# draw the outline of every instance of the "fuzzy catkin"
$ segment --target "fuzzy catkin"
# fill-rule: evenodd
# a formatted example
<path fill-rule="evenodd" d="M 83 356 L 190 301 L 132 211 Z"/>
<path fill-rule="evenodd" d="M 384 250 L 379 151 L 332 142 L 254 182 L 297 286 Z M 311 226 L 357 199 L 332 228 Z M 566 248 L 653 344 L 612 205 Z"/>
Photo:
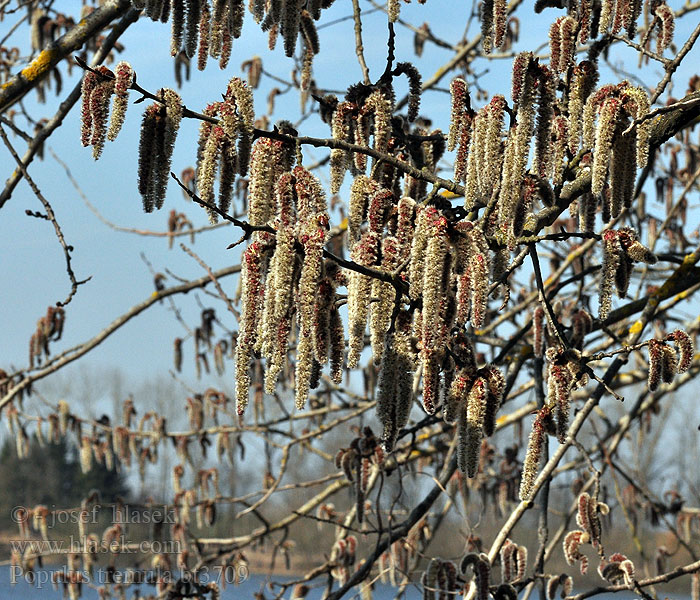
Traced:
<path fill-rule="evenodd" d="M 607 176 L 612 147 L 613 138 L 616 126 L 616 122 L 621 108 L 621 102 L 616 98 L 608 98 L 603 104 L 598 121 L 593 158 L 592 176 L 591 189 L 592 193 L 597 195 L 602 193 Z"/>
<path fill-rule="evenodd" d="M 347 360 L 349 369 L 358 366 L 361 352 L 364 346 L 364 337 L 369 309 L 372 287 L 372 277 L 353 271 L 348 274 L 348 319 L 349 337 L 348 346 L 349 350 Z M 372 266 L 376 264 L 379 246 L 379 238 L 375 232 L 367 231 L 354 247 L 351 253 L 351 259 L 365 266 Z"/>
<path fill-rule="evenodd" d="M 450 124 L 448 132 L 447 150 L 452 151 L 456 146 L 462 127 L 462 121 L 469 104 L 469 98 L 467 85 L 465 80 L 461 78 L 456 78 L 450 83 L 451 101 L 451 113 Z"/>
<path fill-rule="evenodd" d="M 186 22 L 185 41 L 184 47 L 185 53 L 188 58 L 193 58 L 197 50 L 198 32 L 200 22 L 201 6 L 201 0 L 188 0 L 187 3 Z"/>
<path fill-rule="evenodd" d="M 203 71 L 206 67 L 207 60 L 209 52 L 210 32 L 211 14 L 208 0 L 201 0 L 201 5 L 198 29 L 199 39 L 197 66 L 198 70 Z"/>
<path fill-rule="evenodd" d="M 546 421 L 551 418 L 551 409 L 545 406 L 538 411 L 529 437 L 528 446 L 524 462 L 519 493 L 519 497 L 521 501 L 526 501 L 530 500 L 532 488 L 535 481 L 542 453 L 542 449 L 547 435 L 545 428 Z"/>
<path fill-rule="evenodd" d="M 389 453 L 393 448 L 400 430 L 407 423 L 412 403 L 413 372 L 416 367 L 410 351 L 410 338 L 407 331 L 410 315 L 404 311 L 398 315 L 396 331 L 386 336 L 378 382 L 377 415 L 383 426 L 382 440 L 385 450 Z"/>
<path fill-rule="evenodd" d="M 485 379 L 479 376 L 473 384 L 467 398 L 466 410 L 460 418 L 458 460 L 460 468 L 470 479 L 476 475 L 479 464 L 479 455 L 483 433 L 483 424 L 488 393 L 488 386 Z"/>
<path fill-rule="evenodd" d="M 301 12 L 298 0 L 283 0 L 282 21 L 283 26 L 282 29 L 284 41 L 284 46 L 286 57 L 293 57 L 296 46 L 296 41 L 299 33 Z"/>
<path fill-rule="evenodd" d="M 490 54 L 493 46 L 493 24 L 494 0 L 483 0 L 481 3 L 481 13 L 480 18 L 481 26 L 482 46 L 485 54 Z"/>
<path fill-rule="evenodd" d="M 203 150 L 201 160 L 197 169 L 197 186 L 200 197 L 203 201 L 213 205 L 214 202 L 214 187 L 217 167 L 222 147 L 224 143 L 225 134 L 221 126 L 217 125 L 212 128 Z M 210 222 L 215 223 L 218 219 L 217 213 L 211 209 L 207 209 Z"/>
<path fill-rule="evenodd" d="M 123 61 L 118 63 L 115 69 L 114 98 L 112 104 L 112 112 L 107 137 L 110 141 L 114 141 L 118 135 L 123 125 L 128 105 L 128 91 L 134 81 L 135 75 L 133 69 L 129 63 Z"/>
<path fill-rule="evenodd" d="M 84 74 L 81 86 L 82 105 L 81 110 L 81 143 L 83 147 L 90 145 L 90 141 L 92 134 L 92 115 L 90 107 L 90 95 L 97 85 L 99 79 L 97 74 L 92 71 L 88 71 Z"/>
<path fill-rule="evenodd" d="M 376 90 L 370 94 L 363 106 L 363 112 L 372 114 L 374 123 L 373 132 L 374 144 L 373 149 L 382 153 L 386 153 L 388 142 L 392 132 L 391 125 L 391 118 L 393 110 L 393 104 L 389 98 L 380 90 Z"/>
<path fill-rule="evenodd" d="M 371 295 L 374 300 L 370 306 L 369 322 L 370 340 L 375 366 L 380 364 L 384 347 L 384 339 L 391 323 L 391 319 L 394 308 L 396 293 L 393 285 L 389 282 L 373 279 Z M 382 269 L 386 272 L 391 272 L 397 268 L 398 264 L 397 260 L 399 251 L 396 237 L 388 236 L 382 242 Z"/>
<path fill-rule="evenodd" d="M 181 98 L 178 93 L 173 90 L 165 87 L 161 92 L 161 96 L 163 101 L 165 110 L 164 121 L 164 129 L 162 141 L 162 145 L 159 149 L 158 158 L 158 194 L 156 198 L 156 209 L 162 208 L 169 179 L 172 155 L 183 114 L 184 107 Z"/>
<path fill-rule="evenodd" d="M 353 114 L 357 109 L 354 103 L 346 102 L 339 104 L 333 114 L 331 133 L 333 138 L 344 141 L 352 141 L 350 138 L 352 134 L 351 121 Z M 333 194 L 337 193 L 340 189 L 347 169 L 352 159 L 351 154 L 345 150 L 338 148 L 332 148 L 330 158 L 331 182 L 330 187 Z"/>
<path fill-rule="evenodd" d="M 264 292 L 264 255 L 266 249 L 262 241 L 255 240 L 248 246 L 243 255 L 241 274 L 241 312 L 236 350 L 236 408 L 239 415 L 243 414 L 248 402 L 250 383 L 250 376 L 249 369 L 253 348 L 256 342 L 258 321 Z"/>
<path fill-rule="evenodd" d="M 672 44 L 675 26 L 675 16 L 673 11 L 666 2 L 659 2 L 653 12 L 658 20 L 657 49 L 657 54 L 663 54 L 664 50 Z"/>
<path fill-rule="evenodd" d="M 98 160 L 101 155 L 107 135 L 107 125 L 110 99 L 114 88 L 114 80 L 99 81 L 90 94 L 89 99 L 89 105 L 92 121 L 92 135 L 90 139 L 90 143 L 93 147 L 93 159 Z"/>
<path fill-rule="evenodd" d="M 552 162 L 552 144 L 551 137 L 554 114 L 554 107 L 556 103 L 555 90 L 555 81 L 551 71 L 545 66 L 541 66 L 540 76 L 538 84 L 538 104 L 535 143 L 535 153 L 534 164 L 536 173 L 541 179 L 546 179 L 549 174 L 549 166 Z"/>
<path fill-rule="evenodd" d="M 604 233 L 603 260 L 599 293 L 599 318 L 602 320 L 606 319 L 610 311 L 612 294 L 612 286 L 620 259 L 621 252 L 617 236 L 617 232 L 609 230 Z"/>
<path fill-rule="evenodd" d="M 171 0 L 171 55 L 175 56 L 181 51 L 185 22 L 185 0 Z"/>
<path fill-rule="evenodd" d="M 160 118 L 161 106 L 155 103 L 148 107 L 144 113 L 141 127 L 139 147 L 138 174 L 138 188 L 143 200 L 143 208 L 145 212 L 153 212 L 155 205 L 155 199 L 152 193 L 152 187 L 150 183 L 152 175 L 156 142 L 155 138 L 157 126 L 157 120 Z"/>
<path fill-rule="evenodd" d="M 634 195 L 635 177 L 635 139 L 630 135 L 619 135 L 613 143 L 610 161 L 610 168 L 611 218 L 619 217 L 623 207 L 631 207 Z"/>
<path fill-rule="evenodd" d="M 597 83 L 598 75 L 596 67 L 591 61 L 583 61 L 574 68 L 570 87 L 568 104 L 569 120 L 569 148 L 574 155 L 577 152 L 581 142 L 582 128 L 584 110 L 588 97 Z"/>

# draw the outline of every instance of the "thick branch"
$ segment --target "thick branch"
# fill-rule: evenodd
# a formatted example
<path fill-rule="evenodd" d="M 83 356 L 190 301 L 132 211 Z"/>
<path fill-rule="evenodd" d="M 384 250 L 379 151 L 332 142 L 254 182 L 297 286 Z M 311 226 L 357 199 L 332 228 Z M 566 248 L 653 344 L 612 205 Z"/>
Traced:
<path fill-rule="evenodd" d="M 131 2 L 127 0 L 110 0 L 92 12 L 66 33 L 46 48 L 26 67 L 0 88 L 0 112 L 4 111 L 18 101 L 42 79 L 62 60 L 81 47 L 112 21 L 124 15 L 131 7 Z"/>

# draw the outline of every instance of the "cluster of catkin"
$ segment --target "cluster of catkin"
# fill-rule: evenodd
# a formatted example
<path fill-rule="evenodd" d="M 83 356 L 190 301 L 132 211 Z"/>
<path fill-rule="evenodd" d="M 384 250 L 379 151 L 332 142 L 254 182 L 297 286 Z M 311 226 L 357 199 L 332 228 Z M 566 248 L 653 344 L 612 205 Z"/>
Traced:
<path fill-rule="evenodd" d="M 163 88 L 157 94 L 159 101 L 152 104 L 146 109 L 143 115 L 140 134 L 138 166 L 138 188 L 142 198 L 144 211 L 149 212 L 162 208 L 165 198 L 168 182 L 170 178 L 170 170 L 172 155 L 176 138 L 182 118 L 184 107 L 181 97 L 173 89 Z"/>
<path fill-rule="evenodd" d="M 205 68 L 207 57 L 218 58 L 221 69 L 226 67 L 231 54 L 232 40 L 240 37 L 245 9 L 243 0 L 212 0 L 211 6 L 208 0 L 132 0 L 132 4 L 135 8 L 144 9 L 145 13 L 154 21 L 171 22 L 171 53 L 174 57 L 182 51 L 188 59 L 198 55 L 198 66 L 200 70 Z"/>
<path fill-rule="evenodd" d="M 491 564 L 486 553 L 469 552 L 460 562 L 460 572 L 464 577 L 471 567 L 474 577 L 474 583 L 478 600 L 489 600 L 489 593 L 491 570 Z"/>
<path fill-rule="evenodd" d="M 500 551 L 502 582 L 505 584 L 511 584 L 522 580 L 525 576 L 527 568 L 528 553 L 527 546 L 515 544 L 511 539 L 506 539 L 503 544 Z"/>
<path fill-rule="evenodd" d="M 664 50 L 672 44 L 675 27 L 675 16 L 674 12 L 665 1 L 657 0 L 651 1 L 651 11 L 654 19 L 652 25 L 655 25 L 654 29 L 656 33 L 657 43 L 657 53 L 662 54 Z"/>
<path fill-rule="evenodd" d="M 596 196 L 603 193 L 606 182 L 610 181 L 609 199 L 604 204 L 604 221 L 618 216 L 624 206 L 629 208 L 633 199 L 635 175 L 635 166 L 644 167 L 648 161 L 649 151 L 650 120 L 639 121 L 631 132 L 622 133 L 629 128 L 631 121 L 645 117 L 650 108 L 650 101 L 647 93 L 643 88 L 633 86 L 626 81 L 619 84 L 603 86 L 588 96 L 581 115 L 583 123 L 583 148 L 593 150 L 592 179 L 591 190 Z M 573 113 L 569 119 L 575 119 Z"/>
<path fill-rule="evenodd" d="M 34 367 L 36 361 L 41 362 L 42 357 L 48 357 L 50 353 L 49 348 L 49 342 L 61 339 L 65 321 L 65 310 L 61 307 L 49 306 L 45 315 L 38 320 L 36 329 L 30 338 L 29 347 L 29 362 L 30 368 Z"/>
<path fill-rule="evenodd" d="M 265 139 L 257 141 L 252 154 L 249 205 L 249 223 L 255 226 L 270 224 L 275 227 L 275 235 L 259 230 L 243 254 L 241 278 L 242 282 L 241 300 L 242 306 L 236 353 L 236 387 L 237 409 L 240 415 L 247 405 L 250 383 L 249 365 L 255 351 L 268 361 L 264 388 L 271 393 L 285 364 L 292 326 L 297 323 L 297 335 L 295 383 L 295 403 L 298 409 L 303 407 L 311 387 L 317 384 L 321 366 L 330 360 L 332 380 L 339 382 L 342 376 L 344 341 L 343 327 L 335 300 L 335 288 L 346 283 L 344 275 L 331 261 L 324 261 L 323 252 L 329 229 L 329 218 L 325 194 L 319 180 L 300 165 L 289 171 L 278 172 L 291 163 L 289 149 L 279 142 Z"/>
<path fill-rule="evenodd" d="M 555 600 L 557 591 L 560 588 L 560 597 L 562 600 L 571 594 L 573 587 L 573 580 L 571 576 L 567 574 L 562 574 L 558 576 L 551 576 L 547 579 L 546 586 L 546 596 L 547 600 Z"/>
<path fill-rule="evenodd" d="M 81 134 L 81 142 L 84 147 L 93 146 L 93 157 L 96 161 L 101 155 L 106 139 L 115 140 L 123 125 L 128 104 L 128 91 L 135 79 L 135 74 L 129 63 L 123 61 L 117 64 L 114 72 L 104 66 L 100 66 L 93 70 L 86 71 L 82 83 Z M 113 95 L 111 117 L 108 127 L 109 106 Z"/>
<path fill-rule="evenodd" d="M 333 565 L 331 569 L 331 576 L 335 579 L 342 585 L 346 582 L 349 576 L 356 559 L 357 541 L 356 536 L 349 535 L 345 537 L 338 539 L 333 546 L 329 562 Z"/>
<path fill-rule="evenodd" d="M 212 103 L 205 108 L 204 114 L 214 120 L 218 118 L 218 123 L 207 120 L 203 121 L 200 127 L 197 156 L 196 184 L 201 199 L 213 206 L 215 194 L 214 188 L 217 170 L 219 174 L 218 208 L 223 212 L 228 211 L 234 190 L 234 184 L 236 173 L 243 176 L 248 173 L 253 137 L 255 116 L 252 91 L 240 78 L 234 77 L 229 83 L 222 101 Z M 212 209 L 208 209 L 210 221 L 216 223 L 217 213 Z"/>
<path fill-rule="evenodd" d="M 633 562 L 624 555 L 620 553 L 614 553 L 606 559 L 602 559 L 597 570 L 600 576 L 607 581 L 613 584 L 621 584 L 630 586 L 634 583 L 635 569 Z"/>
<path fill-rule="evenodd" d="M 365 500 L 369 485 L 369 481 L 373 465 L 381 466 L 384 460 L 384 451 L 371 429 L 367 426 L 363 428 L 362 435 L 353 439 L 349 447 L 340 449 L 335 456 L 335 467 L 342 469 L 348 480 L 354 485 L 355 495 L 356 516 L 358 523 L 362 523 L 364 519 Z"/>
<path fill-rule="evenodd" d="M 483 437 L 492 435 L 495 430 L 497 412 L 500 406 L 505 385 L 505 380 L 500 370 L 493 365 L 477 368 L 473 347 L 465 335 L 459 334 L 453 343 L 453 352 L 458 365 L 452 377 L 452 381 L 446 394 L 443 410 L 443 418 L 449 423 L 456 421 L 458 425 L 459 444 L 457 454 L 459 468 L 470 477 L 474 477 L 478 471 L 480 450 Z"/>
<path fill-rule="evenodd" d="M 389 153 L 393 129 L 392 119 L 394 108 L 394 93 L 391 85 L 371 86 L 356 84 L 349 89 L 344 101 L 334 104 L 330 119 L 332 137 L 345 142 L 367 147 L 372 136 L 372 148 L 381 153 Z M 351 151 L 341 148 L 334 148 L 331 152 L 330 162 L 331 170 L 331 192 L 336 193 L 340 190 L 346 171 L 350 170 L 355 176 L 365 173 L 367 166 L 367 157 L 365 153 Z M 398 63 L 391 76 L 407 75 L 409 82 L 408 120 L 412 122 L 418 117 L 421 88 L 421 79 L 417 69 L 410 62 Z"/>
<path fill-rule="evenodd" d="M 626 297 L 630 282 L 634 262 L 642 262 L 648 264 L 655 264 L 657 260 L 656 256 L 637 239 L 637 234 L 634 229 L 627 227 L 616 230 L 610 229 L 605 231 L 603 235 L 603 259 L 599 293 L 599 317 L 602 321 L 608 317 L 611 307 L 612 291 L 614 286 L 620 299 Z"/>
<path fill-rule="evenodd" d="M 453 98 L 452 112 L 454 120 L 451 124 L 448 140 L 448 147 L 459 143 L 454 169 L 454 179 L 459 182 L 465 181 L 465 205 L 469 210 L 479 203 L 488 204 L 494 189 L 493 183 L 500 177 L 503 156 L 502 143 L 506 102 L 503 96 L 494 96 L 488 104 L 475 114 L 471 114 L 469 110 L 463 106 L 466 89 L 464 80 L 458 78 L 452 82 Z"/>
<path fill-rule="evenodd" d="M 497 226 L 510 244 L 526 225 L 526 217 L 536 196 L 548 202 L 552 193 L 544 180 L 554 176 L 563 157 L 565 124 L 561 119 L 555 119 L 555 78 L 552 70 L 535 59 L 531 52 L 523 52 L 516 57 L 513 67 L 512 98 L 515 108 L 515 125 L 510 127 L 503 141 L 506 111 L 510 112 L 503 96 L 494 96 L 488 104 L 477 112 L 472 109 L 466 83 L 462 78 L 455 79 L 451 85 L 452 106 L 450 127 L 447 139 L 447 150 L 457 149 L 454 168 L 454 180 L 465 182 L 465 205 L 469 210 L 497 199 Z M 535 178 L 526 175 L 533 135 L 535 136 L 535 149 L 533 167 Z"/>
<path fill-rule="evenodd" d="M 668 383 L 672 382 L 676 374 L 686 372 L 691 366 L 694 356 L 694 345 L 692 339 L 685 331 L 678 329 L 666 336 L 663 340 L 653 339 L 648 342 L 649 367 L 648 372 L 648 389 L 652 392 L 656 390 L 661 382 Z M 673 342 L 677 349 L 670 346 L 665 342 Z"/>
<path fill-rule="evenodd" d="M 581 552 L 580 545 L 589 543 L 603 555 L 603 551 L 601 543 L 601 528 L 600 515 L 607 515 L 610 509 L 605 503 L 599 502 L 585 492 L 578 496 L 576 521 L 580 529 L 568 532 L 564 539 L 563 544 L 564 557 L 569 565 L 579 564 L 581 575 L 586 574 L 589 562 L 587 556 Z"/>
<path fill-rule="evenodd" d="M 585 386 L 588 381 L 587 375 L 581 371 L 581 354 L 578 350 L 572 349 L 564 350 L 560 347 L 549 347 L 545 353 L 548 364 L 547 386 L 548 390 L 547 403 L 554 411 L 553 417 L 556 422 L 556 434 L 560 443 L 564 443 L 568 429 L 570 408 L 570 397 L 573 389 Z"/>
<path fill-rule="evenodd" d="M 170 20 L 172 28 L 171 43 L 171 53 L 174 57 L 182 51 L 188 59 L 197 55 L 199 70 L 204 69 L 209 56 L 219 60 L 220 69 L 226 68 L 231 54 L 232 40 L 240 37 L 245 14 L 245 0 L 204 0 L 132 0 L 132 6 L 144 10 L 151 19 L 165 23 Z M 251 0 L 248 7 L 255 21 L 260 24 L 263 31 L 269 32 L 269 47 L 273 49 L 280 33 L 284 40 L 285 53 L 291 57 L 296 49 L 297 38 L 301 37 L 304 45 L 304 54 L 313 56 L 319 52 L 318 38 L 315 23 L 321 16 L 321 10 L 331 6 L 335 0 L 309 0 L 302 9 L 297 0 Z"/>
<path fill-rule="evenodd" d="M 482 47 L 485 53 L 489 54 L 493 48 L 500 48 L 504 45 L 506 38 L 506 20 L 507 16 L 506 5 L 506 0 L 484 0 L 481 4 L 481 15 Z"/>
<path fill-rule="evenodd" d="M 551 346 L 544 352 L 547 362 L 547 384 L 548 392 L 545 405 L 538 411 L 530 435 L 522 472 L 519 496 L 522 501 L 529 500 L 534 482 L 536 478 L 544 444 L 548 434 L 556 435 L 561 444 L 565 441 L 569 423 L 571 393 L 576 388 L 586 386 L 589 377 L 581 367 L 581 352 L 574 348 L 565 349 L 560 346 Z M 534 345 L 536 355 L 541 356 L 542 340 L 543 336 L 542 313 L 536 309 L 533 321 L 535 330 Z M 572 320 L 575 324 L 578 320 L 582 335 L 590 326 L 590 315 L 586 314 Z"/>
<path fill-rule="evenodd" d="M 533 193 L 543 194 L 539 184 L 535 189 L 525 176 L 530 150 L 531 138 L 535 135 L 535 145 L 533 161 L 533 172 L 541 179 L 549 178 L 554 163 L 551 140 L 556 101 L 555 92 L 556 86 L 554 74 L 550 68 L 545 65 L 541 65 L 531 52 L 523 52 L 516 57 L 513 67 L 512 80 L 512 101 L 517 108 L 516 115 L 516 125 L 509 130 L 504 152 L 500 191 L 498 201 L 498 227 L 512 240 L 513 236 L 518 235 L 517 229 L 525 224 L 525 218 L 533 199 Z M 519 225 L 514 228 L 514 223 Z"/>
<path fill-rule="evenodd" d="M 636 22 L 642 12 L 643 4 L 643 0 L 626 0 L 622 3 L 615 0 L 603 0 L 598 23 L 598 34 L 603 35 L 610 30 L 614 34 L 619 34 L 622 29 L 626 31 L 630 39 L 634 38 L 636 31 Z"/>
<path fill-rule="evenodd" d="M 421 579 L 421 584 L 423 588 L 423 600 L 433 600 L 453 597 L 458 591 L 460 587 L 457 581 L 457 569 L 455 565 L 452 561 L 433 558 L 424 572 Z"/>

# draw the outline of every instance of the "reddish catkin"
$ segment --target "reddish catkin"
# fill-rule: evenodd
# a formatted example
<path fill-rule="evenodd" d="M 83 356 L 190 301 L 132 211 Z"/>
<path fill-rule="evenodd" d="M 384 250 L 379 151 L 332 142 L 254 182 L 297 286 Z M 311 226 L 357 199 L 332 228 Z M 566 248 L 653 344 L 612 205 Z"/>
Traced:
<path fill-rule="evenodd" d="M 372 283 L 372 277 L 353 271 L 348 274 L 348 318 L 349 338 L 348 367 L 353 368 L 358 364 L 364 344 L 364 336 L 371 297 Z M 378 258 L 379 246 L 379 237 L 375 232 L 367 231 L 354 247 L 351 256 L 352 260 L 366 266 L 375 266 Z"/>
<path fill-rule="evenodd" d="M 82 100 L 81 115 L 81 142 L 84 147 L 90 145 L 93 127 L 92 122 L 92 116 L 90 106 L 90 96 L 97 85 L 99 81 L 99 77 L 94 71 L 86 71 L 83 78 L 81 89 Z"/>
<path fill-rule="evenodd" d="M 256 340 L 258 319 L 264 292 L 263 272 L 265 247 L 262 241 L 256 240 L 249 245 L 243 255 L 241 277 L 241 313 L 238 339 L 236 349 L 236 407 L 239 415 L 243 413 L 248 403 L 250 384 L 249 366 Z"/>
<path fill-rule="evenodd" d="M 577 502 L 577 510 L 576 521 L 579 527 L 588 535 L 590 543 L 595 547 L 600 544 L 601 526 L 600 520 L 598 514 L 598 503 L 585 492 L 579 495 Z"/>
<path fill-rule="evenodd" d="M 551 24 L 549 31 L 550 63 L 550 67 L 557 75 L 560 71 L 561 51 L 561 23 L 565 17 L 559 17 Z"/>
<path fill-rule="evenodd" d="M 501 548 L 500 553 L 502 581 L 504 583 L 509 583 L 515 579 L 515 574 L 517 569 L 515 561 L 515 554 L 518 546 L 509 539 L 506 539 Z"/>
<path fill-rule="evenodd" d="M 501 48 L 505 42 L 506 34 L 506 21 L 507 17 L 506 0 L 494 0 L 493 6 L 494 35 L 493 42 L 494 47 Z"/>
<path fill-rule="evenodd" d="M 548 373 L 548 379 L 547 383 L 548 389 L 548 405 L 556 407 L 557 436 L 561 444 L 564 442 L 568 428 L 570 395 L 572 384 L 572 378 L 571 373 L 565 366 L 554 363 L 550 363 Z M 548 349 L 547 353 L 549 359 L 549 354 L 552 349 Z"/>
<path fill-rule="evenodd" d="M 659 340 L 652 339 L 648 343 L 648 377 L 647 381 L 648 389 L 653 392 L 658 388 L 661 378 L 663 359 L 663 348 L 664 344 Z"/>
<path fill-rule="evenodd" d="M 665 2 L 657 3 L 654 13 L 658 21 L 657 30 L 658 28 L 657 39 L 657 54 L 663 54 L 664 50 L 670 46 L 673 40 L 675 25 L 675 18 L 673 10 Z"/>
<path fill-rule="evenodd" d="M 460 571 L 462 575 L 466 575 L 468 568 L 471 567 L 474 573 L 477 595 L 478 600 L 488 600 L 489 596 L 489 590 L 491 570 L 491 566 L 486 554 L 479 554 L 472 552 L 464 557 L 460 564 Z"/>
<path fill-rule="evenodd" d="M 574 566 L 578 561 L 580 568 L 581 575 L 586 575 L 588 568 L 588 559 L 580 550 L 581 544 L 587 543 L 590 538 L 586 532 L 578 530 L 567 532 L 563 542 L 564 557 L 569 565 Z"/>
<path fill-rule="evenodd" d="M 451 151 L 455 149 L 462 127 L 462 122 L 470 106 L 470 100 L 467 85 L 465 80 L 461 78 L 456 78 L 450 83 L 451 101 L 451 113 L 450 124 L 448 132 L 447 150 Z"/>
<path fill-rule="evenodd" d="M 209 51 L 211 15 L 210 7 L 208 0 L 201 0 L 201 9 L 198 28 L 199 40 L 197 67 L 200 71 L 205 70 Z"/>
<path fill-rule="evenodd" d="M 114 80 L 101 80 L 95 87 L 90 94 L 89 99 L 92 124 L 92 135 L 90 139 L 90 143 L 93 147 L 93 158 L 97 161 L 100 157 L 106 140 L 110 98 L 114 89 Z"/>
<path fill-rule="evenodd" d="M 591 19 L 593 11 L 593 0 L 580 0 L 578 20 L 580 27 L 578 38 L 579 44 L 585 44 L 588 42 L 590 35 L 591 23 Z"/>
<path fill-rule="evenodd" d="M 576 46 L 577 20 L 570 16 L 565 16 L 560 23 L 560 41 L 559 64 L 558 72 L 565 73 L 574 62 Z"/>
<path fill-rule="evenodd" d="M 690 367 L 694 357 L 694 345 L 692 339 L 684 330 L 677 329 L 666 337 L 666 341 L 673 341 L 678 349 L 679 357 L 677 368 L 678 373 L 685 373 Z"/>

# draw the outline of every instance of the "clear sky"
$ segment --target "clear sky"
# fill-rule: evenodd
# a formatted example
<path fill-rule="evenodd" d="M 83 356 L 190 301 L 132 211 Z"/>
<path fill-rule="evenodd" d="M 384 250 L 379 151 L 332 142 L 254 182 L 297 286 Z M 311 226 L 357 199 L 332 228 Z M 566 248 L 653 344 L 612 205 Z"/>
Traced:
<path fill-rule="evenodd" d="M 89 148 L 82 148 L 79 139 L 79 106 L 70 113 L 63 126 L 49 138 L 44 160 L 32 162 L 29 171 L 53 207 L 69 244 L 74 245 L 73 265 L 77 278 L 93 277 L 80 289 L 68 308 L 63 340 L 51 346 L 55 353 L 87 340 L 153 291 L 152 275 L 140 257 L 142 251 L 158 272 L 169 268 L 179 277 L 192 278 L 206 274 L 194 260 L 178 249 L 179 240 L 190 245 L 189 238 L 180 238 L 170 251 L 166 240 L 116 232 L 100 222 L 87 207 L 48 148 L 64 160 L 91 203 L 109 220 L 121 226 L 165 232 L 170 209 L 186 212 L 196 228 L 207 224 L 206 213 L 186 200 L 172 182 L 162 211 L 144 215 L 135 183 L 139 128 L 144 104 L 130 106 L 123 131 L 115 143 L 107 142 L 102 158 L 95 164 Z M 25 215 L 25 209 L 43 210 L 27 185 L 23 181 L 0 212 L 0 367 L 7 370 L 26 367 L 29 339 L 46 307 L 66 297 L 69 289 L 63 255 L 49 223 Z M 133 320 L 79 362 L 95 367 L 120 367 L 132 378 L 142 380 L 172 369 L 172 339 L 186 333 L 163 302 Z M 267 49 L 267 38 L 247 13 L 242 38 L 233 42 L 233 57 L 224 73 L 212 59 L 203 73 L 193 67 L 191 78 L 180 91 L 187 106 L 197 111 L 221 96 L 230 77 L 241 75 L 240 63 L 258 53 L 267 72 L 289 80 L 293 62 L 283 56 L 281 40 L 273 53 Z M 141 85 L 153 92 L 164 86 L 175 87 L 169 45 L 170 26 L 143 19 L 123 35 L 124 52 L 117 58 L 131 62 Z M 320 30 L 321 53 L 314 62 L 315 79 L 320 88 L 342 90 L 362 77 L 354 52 L 352 20 L 345 20 Z M 417 26 L 428 20 L 435 34 L 453 42 L 460 39 L 472 3 L 452 0 L 428 0 L 426 4 L 402 4 L 402 18 Z M 373 80 L 381 74 L 386 60 L 386 15 L 363 0 L 365 49 Z M 215 270 L 236 262 L 237 254 L 225 247 L 240 236 L 240 231 L 228 226 L 198 237 L 193 249 Z M 412 32 L 398 25 L 396 59 L 413 61 L 426 79 L 452 56 L 452 51 L 427 43 L 422 59 L 414 57 Z M 548 10 L 536 17 L 528 0 L 521 9 L 521 40 L 515 49 L 533 49 L 546 42 L 546 30 L 559 11 Z M 511 59 L 474 62 L 476 73 L 487 71 L 478 82 L 489 94 L 504 93 L 509 98 Z M 198 121 L 183 122 L 175 150 L 172 168 L 176 173 L 195 163 Z M 79 76 L 79 68 L 68 78 L 63 64 L 64 92 L 58 98 L 49 90 L 46 105 L 37 104 L 35 94 L 30 94 L 23 103 L 33 118 L 50 117 Z M 423 96 L 423 111 L 444 129 L 449 118 L 449 96 L 443 91 L 432 91 Z M 296 121 L 299 116 L 299 98 L 294 91 L 278 98 L 272 121 L 284 118 Z M 174 298 L 186 321 L 195 327 L 200 310 L 192 293 Z M 696 48 L 677 74 L 674 95 L 682 96 L 699 54 Z M 328 127 L 314 114 L 299 126 L 300 133 L 328 137 Z M 268 90 L 280 84 L 265 77 L 255 95 L 257 116 L 265 112 Z M 339 0 L 324 15 L 321 24 L 350 15 L 350 0 Z M 221 303 L 196 292 L 205 306 L 214 306 L 230 330 L 237 325 Z M 12 158 L 0 147 L 0 162 L 6 177 L 13 169 Z M 323 157 L 326 152 L 304 147 L 305 160 L 308 164 Z M 12 41 L 26 49 L 29 30 L 20 28 Z M 185 377 L 194 377 L 190 345 L 186 346 Z M 645 79 L 651 86 L 660 78 L 659 68 L 646 70 Z M 221 281 L 225 291 L 234 296 L 237 277 Z M 25 151 L 22 139 L 10 136 L 20 155 Z M 633 71 L 637 63 L 632 52 L 623 53 Z M 316 173 L 325 184 L 329 180 L 326 166 Z M 678 27 L 676 41 L 687 37 L 687 27 Z M 478 20 L 472 20 L 469 37 L 478 31 Z M 25 118 L 17 116 L 17 124 L 27 130 Z M 398 83 L 399 97 L 405 90 L 405 82 Z M 448 87 L 450 75 L 438 87 Z M 671 6 L 678 9 L 680 2 L 670 1 Z M 230 363 L 227 380 L 233 380 Z M 176 283 L 170 276 L 165 285 Z"/>

